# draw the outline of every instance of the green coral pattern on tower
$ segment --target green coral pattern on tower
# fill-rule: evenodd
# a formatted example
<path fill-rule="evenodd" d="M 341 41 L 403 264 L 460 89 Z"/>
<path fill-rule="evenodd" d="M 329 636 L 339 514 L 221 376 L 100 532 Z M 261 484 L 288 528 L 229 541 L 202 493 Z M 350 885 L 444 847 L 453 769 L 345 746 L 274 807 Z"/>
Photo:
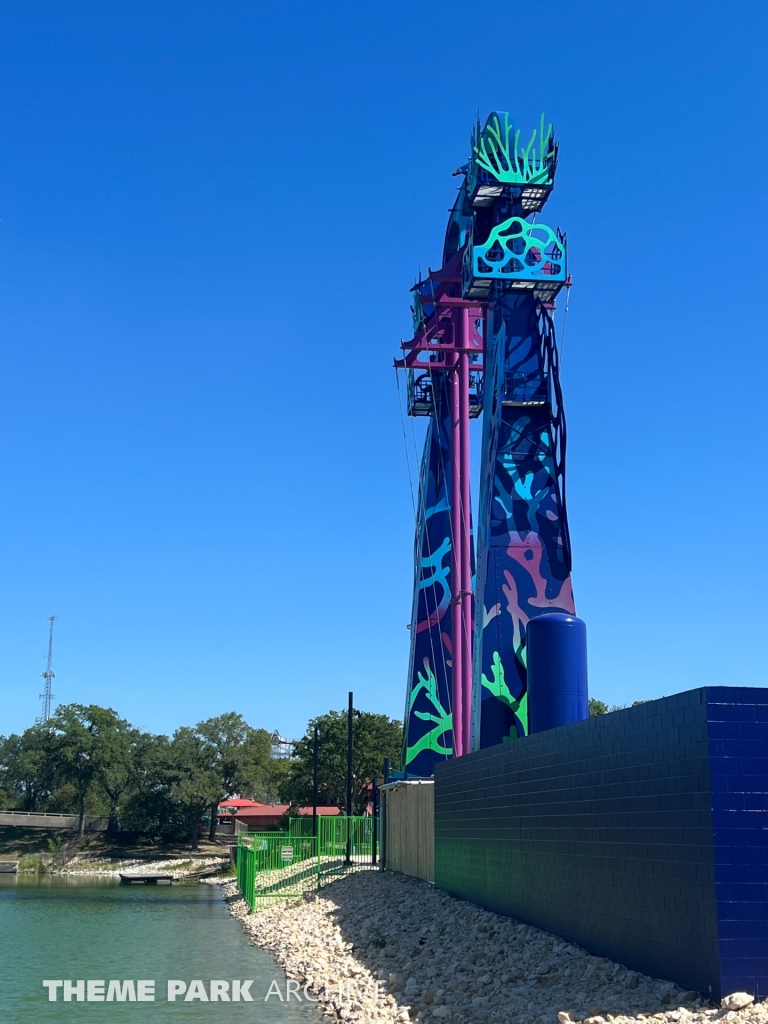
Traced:
<path fill-rule="evenodd" d="M 508 706 L 521 725 L 524 735 L 528 735 L 527 689 L 519 699 L 514 697 L 506 684 L 503 665 L 499 652 L 495 651 L 492 656 L 491 671 L 494 680 L 489 680 L 484 673 L 481 677 L 483 686 L 495 697 Z M 515 653 L 525 665 L 525 648 L 521 646 Z M 517 733 L 510 730 L 510 738 L 516 738 Z"/>
<path fill-rule="evenodd" d="M 452 747 L 442 744 L 439 739 L 452 730 L 452 714 L 446 711 L 439 700 L 437 681 L 429 663 L 429 658 L 424 658 L 425 675 L 417 671 L 418 682 L 410 694 L 408 709 L 410 713 L 417 698 L 423 691 L 432 706 L 435 713 L 417 711 L 413 712 L 416 717 L 424 721 L 435 722 L 434 728 L 420 737 L 416 743 L 407 747 L 404 762 L 407 766 L 421 751 L 430 749 L 447 758 L 452 755 Z"/>

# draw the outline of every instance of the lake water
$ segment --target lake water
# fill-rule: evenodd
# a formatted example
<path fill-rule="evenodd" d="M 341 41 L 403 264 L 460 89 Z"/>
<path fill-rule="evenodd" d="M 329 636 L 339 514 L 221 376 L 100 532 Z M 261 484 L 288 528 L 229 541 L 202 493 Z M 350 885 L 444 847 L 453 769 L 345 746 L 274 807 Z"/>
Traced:
<path fill-rule="evenodd" d="M 195 883 L 175 885 L 121 885 L 112 881 L 55 879 L 0 875 L 0 1021 L 4 1024 L 52 1022 L 121 1024 L 175 1022 L 259 1021 L 265 1024 L 320 1024 L 322 1016 L 314 1005 L 292 999 L 286 1003 L 286 979 L 269 954 L 249 944 L 239 923 L 230 917 L 219 886 Z M 116 989 L 110 1002 L 77 1001 L 77 990 L 66 1003 L 62 987 L 57 990 L 57 1002 L 50 1002 L 42 980 L 105 981 L 104 995 L 108 994 L 109 980 L 121 981 L 120 992 L 129 995 L 124 981 L 154 980 L 155 1001 L 115 1001 Z M 230 983 L 224 991 L 232 995 L 232 982 L 253 981 L 248 991 L 254 1001 L 210 1001 L 212 979 Z M 186 983 L 187 990 L 170 1003 L 166 997 L 169 979 Z M 185 994 L 199 995 L 203 990 L 210 1000 L 185 1000 Z M 283 1002 L 273 993 L 279 988 Z M 272 996 L 265 1002 L 273 981 Z M 192 988 L 194 980 L 204 983 Z"/>

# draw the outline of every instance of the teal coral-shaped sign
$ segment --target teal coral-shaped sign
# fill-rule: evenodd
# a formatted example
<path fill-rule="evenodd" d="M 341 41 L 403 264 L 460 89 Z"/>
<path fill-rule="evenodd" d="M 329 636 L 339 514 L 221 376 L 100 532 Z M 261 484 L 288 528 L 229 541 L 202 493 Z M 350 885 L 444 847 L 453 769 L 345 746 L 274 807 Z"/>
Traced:
<path fill-rule="evenodd" d="M 531 224 L 522 218 L 515 216 L 506 220 L 492 229 L 485 244 L 474 245 L 472 251 L 472 273 L 475 278 L 495 278 L 505 280 L 566 282 L 566 237 L 543 224 Z"/>

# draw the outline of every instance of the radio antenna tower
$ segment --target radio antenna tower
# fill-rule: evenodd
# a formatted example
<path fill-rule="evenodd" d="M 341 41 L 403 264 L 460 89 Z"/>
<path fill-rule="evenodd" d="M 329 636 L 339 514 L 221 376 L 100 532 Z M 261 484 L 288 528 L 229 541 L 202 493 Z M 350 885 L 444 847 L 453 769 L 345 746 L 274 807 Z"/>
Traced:
<path fill-rule="evenodd" d="M 54 696 L 51 691 L 51 687 L 52 681 L 55 677 L 55 673 L 52 668 L 53 652 L 53 644 L 54 624 L 58 617 L 54 616 L 49 616 L 48 620 L 50 624 L 47 664 L 46 671 L 40 674 L 45 681 L 44 688 L 44 693 L 40 695 L 43 705 L 40 722 L 44 723 L 47 722 L 51 714 L 51 702 Z"/>

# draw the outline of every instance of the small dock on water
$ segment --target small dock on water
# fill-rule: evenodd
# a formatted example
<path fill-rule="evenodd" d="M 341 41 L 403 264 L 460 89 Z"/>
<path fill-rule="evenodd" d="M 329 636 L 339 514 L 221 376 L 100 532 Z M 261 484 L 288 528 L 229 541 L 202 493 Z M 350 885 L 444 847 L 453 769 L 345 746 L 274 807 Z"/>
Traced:
<path fill-rule="evenodd" d="M 5 874 L 17 874 L 19 862 L 18 860 L 0 860 L 0 873 Z"/>
<path fill-rule="evenodd" d="M 193 880 L 209 877 L 217 873 L 220 865 L 215 865 L 198 871 L 183 874 L 163 873 L 156 872 L 152 873 L 143 873 L 121 872 L 119 876 L 122 884 L 170 884 L 174 882 Z"/>
<path fill-rule="evenodd" d="M 123 873 L 121 872 L 119 876 L 123 884 L 169 884 L 179 880 L 179 875 L 172 874 L 150 873 L 145 874 L 133 873 Z"/>

